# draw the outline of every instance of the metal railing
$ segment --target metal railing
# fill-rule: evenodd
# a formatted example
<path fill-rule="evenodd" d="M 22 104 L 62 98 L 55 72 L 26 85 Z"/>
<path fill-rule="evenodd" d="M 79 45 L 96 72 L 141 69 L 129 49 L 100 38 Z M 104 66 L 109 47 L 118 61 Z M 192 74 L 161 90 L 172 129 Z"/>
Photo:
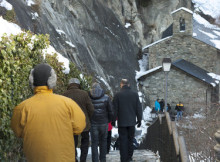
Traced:
<path fill-rule="evenodd" d="M 159 114 L 158 117 L 152 125 L 148 127 L 147 132 L 147 134 L 144 140 L 140 145 L 140 149 L 148 149 L 155 152 L 155 154 L 158 150 L 160 157 L 161 161 L 166 162 L 189 162 L 189 159 L 185 143 L 184 138 L 183 136 L 178 135 L 178 133 L 175 121 L 171 121 L 168 111 L 164 114 Z"/>

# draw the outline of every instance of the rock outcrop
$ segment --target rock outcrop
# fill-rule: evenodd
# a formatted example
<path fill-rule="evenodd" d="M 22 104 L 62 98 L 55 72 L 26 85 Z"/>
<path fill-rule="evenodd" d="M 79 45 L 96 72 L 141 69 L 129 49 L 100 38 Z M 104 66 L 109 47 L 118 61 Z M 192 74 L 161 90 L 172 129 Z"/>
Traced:
<path fill-rule="evenodd" d="M 186 7 L 190 5 L 186 0 L 151 0 L 147 1 L 141 0 L 120 0 L 116 1 L 108 0 L 38 0 L 33 1 L 35 4 L 30 5 L 27 4 L 28 0 L 21 0 L 17 1 L 11 0 L 7 1 L 12 4 L 17 16 L 17 20 L 21 27 L 25 29 L 30 30 L 35 33 L 49 33 L 52 46 L 60 53 L 72 61 L 76 63 L 78 67 L 82 69 L 86 68 L 91 73 L 105 84 L 108 89 L 114 92 L 119 89 L 119 82 L 121 78 L 127 78 L 131 80 L 131 84 L 136 90 L 135 74 L 135 70 L 138 70 L 137 56 L 141 48 L 147 44 L 151 43 L 161 37 L 161 32 L 165 30 L 172 22 L 170 12 L 178 7 L 182 6 Z"/>

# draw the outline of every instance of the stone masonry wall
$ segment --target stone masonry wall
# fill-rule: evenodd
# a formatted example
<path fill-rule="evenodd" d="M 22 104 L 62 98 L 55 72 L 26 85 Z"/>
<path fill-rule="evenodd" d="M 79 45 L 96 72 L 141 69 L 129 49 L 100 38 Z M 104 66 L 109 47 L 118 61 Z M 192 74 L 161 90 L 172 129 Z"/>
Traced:
<path fill-rule="evenodd" d="M 172 14 L 173 18 L 173 33 L 176 34 L 181 33 L 180 30 L 180 17 L 184 19 L 185 21 L 185 31 L 184 33 L 188 35 L 192 35 L 192 30 L 193 32 L 192 26 L 193 28 L 192 23 L 193 25 L 192 20 L 192 14 L 183 10 L 181 10 L 177 12 Z"/>
<path fill-rule="evenodd" d="M 154 45 L 154 46 L 149 47 L 149 69 L 162 65 L 162 59 L 165 57 L 170 57 L 172 61 L 173 62 L 179 59 L 184 59 L 210 72 L 217 73 L 215 74 L 220 74 L 220 72 L 218 66 L 220 59 L 217 54 L 218 54 L 217 49 L 213 47 L 190 36 L 184 35 L 184 32 L 182 35 L 178 34 L 179 35 L 175 35 L 170 38 L 159 43 Z"/>
<path fill-rule="evenodd" d="M 207 95 L 208 106 L 210 104 L 211 94 L 210 86 L 204 82 L 193 77 L 180 70 L 175 68 L 176 67 L 172 67 L 171 70 L 168 75 L 168 92 L 167 103 L 170 103 L 172 107 L 176 105 L 180 100 L 184 105 L 185 109 L 188 114 L 195 112 L 205 111 L 206 105 L 206 93 Z M 165 96 L 165 75 L 161 68 L 161 70 L 156 72 L 153 74 L 149 76 L 142 82 L 143 86 L 142 88 L 145 94 L 149 99 L 149 105 L 152 109 L 154 107 L 154 103 L 157 98 L 161 99 L 166 97 Z"/>

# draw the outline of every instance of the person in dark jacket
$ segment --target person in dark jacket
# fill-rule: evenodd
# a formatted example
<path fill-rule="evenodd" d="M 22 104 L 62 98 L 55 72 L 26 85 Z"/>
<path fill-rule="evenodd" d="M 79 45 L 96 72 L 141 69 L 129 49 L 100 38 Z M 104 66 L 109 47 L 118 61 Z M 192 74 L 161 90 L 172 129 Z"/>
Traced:
<path fill-rule="evenodd" d="M 121 90 L 120 92 L 116 93 L 113 99 L 113 104 L 115 112 L 115 119 L 118 118 L 118 127 L 120 146 L 120 156 L 121 162 L 125 162 L 132 161 L 133 151 L 133 142 L 135 131 L 135 126 L 137 123 L 139 128 L 141 126 L 142 114 L 142 107 L 139 98 L 138 94 L 130 89 L 129 83 L 127 79 L 122 79 L 120 84 Z"/>
<path fill-rule="evenodd" d="M 164 101 L 164 99 L 161 99 L 159 103 L 160 105 L 160 111 L 163 112 L 165 104 Z"/>
<path fill-rule="evenodd" d="M 108 127 L 108 123 L 112 120 L 113 116 L 113 109 L 111 100 L 109 96 L 104 93 L 104 91 L 98 83 L 94 83 L 91 90 L 90 91 L 90 97 L 94 106 L 94 113 L 91 120 L 91 130 L 92 150 L 92 161 L 95 162 L 102 162 L 106 162 L 107 146 Z M 98 145 L 100 154 L 98 157 Z"/>
<path fill-rule="evenodd" d="M 89 140 L 89 134 L 91 125 L 90 122 L 92 116 L 94 111 L 94 107 L 93 106 L 90 98 L 87 92 L 83 90 L 80 89 L 80 81 L 76 78 L 72 78 L 69 80 L 69 84 L 67 90 L 63 95 L 70 98 L 76 102 L 80 107 L 84 113 L 86 117 L 86 127 L 81 134 L 81 145 L 80 147 L 81 151 L 80 162 L 86 162 L 87 154 L 88 154 Z M 75 149 L 77 148 L 78 142 L 78 135 L 74 135 L 75 145 Z M 77 158 L 77 150 L 75 150 L 76 160 L 76 162 L 78 161 Z"/>
<path fill-rule="evenodd" d="M 175 110 L 177 110 L 177 121 L 182 119 L 182 112 L 184 107 L 182 103 L 180 101 L 179 104 L 176 105 Z"/>

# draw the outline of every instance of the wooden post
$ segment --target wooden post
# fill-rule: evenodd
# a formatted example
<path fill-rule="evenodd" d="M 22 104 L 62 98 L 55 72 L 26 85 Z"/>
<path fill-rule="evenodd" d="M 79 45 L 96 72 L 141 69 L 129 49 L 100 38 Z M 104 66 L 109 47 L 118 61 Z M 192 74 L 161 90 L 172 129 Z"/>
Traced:
<path fill-rule="evenodd" d="M 175 122 L 170 122 L 172 123 L 173 135 L 173 139 L 175 147 L 176 155 L 179 155 L 179 146 L 178 137 L 178 133 L 177 129 L 176 124 Z"/>
<path fill-rule="evenodd" d="M 189 158 L 187 152 L 185 143 L 184 138 L 183 136 L 179 136 L 178 138 L 180 150 L 181 162 L 189 162 Z"/>
<path fill-rule="evenodd" d="M 214 137 L 215 136 L 217 143 L 214 147 L 215 153 L 216 151 L 217 162 L 220 162 L 220 129 L 215 133 Z"/>

